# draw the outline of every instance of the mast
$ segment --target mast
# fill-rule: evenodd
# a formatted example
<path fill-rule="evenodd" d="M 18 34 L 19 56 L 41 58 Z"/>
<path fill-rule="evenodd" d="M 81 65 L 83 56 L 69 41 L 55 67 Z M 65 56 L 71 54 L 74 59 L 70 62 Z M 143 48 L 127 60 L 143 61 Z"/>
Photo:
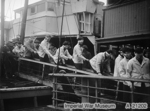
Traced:
<path fill-rule="evenodd" d="M 65 0 L 64 0 L 63 5 L 62 17 L 61 26 L 60 34 L 59 39 L 59 52 L 58 57 L 57 68 L 56 72 L 58 69 L 60 56 L 60 52 L 61 40 L 62 34 L 63 22 L 64 16 L 65 4 Z M 59 0 L 59 2 L 60 2 L 60 1 Z"/>
<path fill-rule="evenodd" d="M 4 18 L 4 14 L 5 10 L 4 11 L 5 5 L 5 0 L 1 0 L 1 47 L 5 46 L 4 45 L 4 22 L 5 22 Z"/>
<path fill-rule="evenodd" d="M 5 10 L 4 11 L 5 7 L 5 0 L 1 0 L 1 30 L 0 43 L 0 79 L 1 77 L 2 71 L 1 67 L 2 69 L 1 65 L 2 67 L 1 61 L 2 63 L 1 59 L 2 61 L 2 48 L 4 45 L 4 22 L 5 22 L 4 18 L 4 14 Z"/>
<path fill-rule="evenodd" d="M 28 0 L 25 0 L 24 8 L 22 20 L 21 25 L 21 29 L 20 38 L 22 45 L 24 42 L 25 33 L 26 23 L 27 16 L 28 6 Z"/>

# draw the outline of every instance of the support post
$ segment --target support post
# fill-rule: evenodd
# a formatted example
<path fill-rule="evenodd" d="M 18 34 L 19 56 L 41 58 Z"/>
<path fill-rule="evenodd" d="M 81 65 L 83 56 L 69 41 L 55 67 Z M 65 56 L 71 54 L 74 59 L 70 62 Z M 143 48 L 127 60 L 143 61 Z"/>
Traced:
<path fill-rule="evenodd" d="M 1 59 L 2 61 L 2 48 L 4 45 L 4 26 L 5 20 L 4 20 L 5 6 L 5 0 L 1 0 L 1 29 L 0 42 L 0 79 L 1 77 L 2 72 L 2 68 L 1 65 L 2 67 L 1 61 L 2 63 Z"/>
<path fill-rule="evenodd" d="M 20 38 L 22 45 L 24 42 L 25 33 L 26 23 L 27 16 L 28 6 L 28 0 L 25 0 L 24 8 L 22 20 L 21 25 L 21 29 Z"/>

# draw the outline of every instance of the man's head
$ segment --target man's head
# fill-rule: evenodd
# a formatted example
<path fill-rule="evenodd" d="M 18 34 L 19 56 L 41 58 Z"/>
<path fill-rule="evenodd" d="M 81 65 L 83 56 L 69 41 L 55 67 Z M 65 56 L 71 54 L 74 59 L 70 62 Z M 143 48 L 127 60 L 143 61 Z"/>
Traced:
<path fill-rule="evenodd" d="M 34 41 L 34 45 L 37 46 L 39 46 L 40 42 L 39 40 L 35 39 Z"/>
<path fill-rule="evenodd" d="M 142 60 L 143 58 L 143 49 L 141 47 L 137 47 L 136 49 L 135 47 L 134 53 L 137 60 Z"/>
<path fill-rule="evenodd" d="M 145 49 L 144 52 L 144 56 L 148 58 L 150 58 L 150 49 Z"/>
<path fill-rule="evenodd" d="M 122 57 L 124 57 L 124 48 L 122 48 L 124 47 L 120 48 L 119 52 Z"/>
<path fill-rule="evenodd" d="M 83 50 L 85 51 L 89 50 L 88 49 L 87 45 L 83 45 Z"/>
<path fill-rule="evenodd" d="M 132 57 L 132 49 L 130 48 L 124 48 L 124 55 L 127 59 L 131 59 Z"/>
<path fill-rule="evenodd" d="M 20 49 L 21 45 L 21 42 L 19 40 L 17 43 L 16 41 L 16 47 L 17 45 Z"/>
<path fill-rule="evenodd" d="M 54 48 L 55 47 L 53 43 L 51 41 L 50 45 L 50 49 Z"/>
<path fill-rule="evenodd" d="M 114 59 L 113 52 L 112 50 L 107 50 L 106 52 L 106 56 L 107 58 L 111 58 Z"/>
<path fill-rule="evenodd" d="M 80 46 L 82 46 L 84 42 L 84 38 L 83 37 L 79 37 L 78 39 L 77 37 L 77 40 Z"/>
<path fill-rule="evenodd" d="M 45 41 L 46 39 L 48 43 L 52 37 L 51 35 L 46 35 L 45 37 Z"/>
<path fill-rule="evenodd" d="M 70 45 L 70 42 L 66 41 L 65 42 L 64 40 L 63 45 L 65 48 L 65 49 L 69 49 Z"/>

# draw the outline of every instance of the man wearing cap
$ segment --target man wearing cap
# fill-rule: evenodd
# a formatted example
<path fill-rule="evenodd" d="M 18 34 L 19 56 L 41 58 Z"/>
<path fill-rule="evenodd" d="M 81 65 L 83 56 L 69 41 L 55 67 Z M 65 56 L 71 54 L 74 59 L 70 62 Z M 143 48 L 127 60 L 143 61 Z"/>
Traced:
<path fill-rule="evenodd" d="M 115 60 L 114 73 L 114 77 L 119 77 L 119 67 L 118 69 L 120 61 L 124 58 L 124 53 L 123 52 L 124 48 L 121 48 L 119 52 L 119 54 Z"/>
<path fill-rule="evenodd" d="M 132 52 L 131 54 L 132 50 L 131 48 L 124 48 L 124 52 L 123 50 L 124 54 L 124 58 L 120 61 L 118 68 L 119 68 L 119 76 L 124 78 L 128 78 L 129 76 L 127 72 L 127 65 L 128 61 L 132 58 Z M 128 81 L 124 81 L 122 82 L 124 83 L 120 82 L 121 85 L 119 85 L 119 89 L 122 90 L 122 86 L 123 86 L 123 90 L 128 91 L 132 91 L 130 90 L 131 84 L 132 83 Z M 123 94 L 123 98 L 122 98 L 125 103 L 126 102 L 130 102 L 131 97 L 130 94 L 131 93 L 123 93 Z M 119 96 L 118 96 L 119 100 L 121 97 L 119 97 L 120 96 L 122 96 L 121 94 L 122 94 L 120 91 Z"/>
<path fill-rule="evenodd" d="M 17 43 L 16 41 L 16 45 L 12 51 L 14 53 L 19 57 L 24 57 L 25 55 L 25 48 L 21 43 L 19 40 Z"/>
<path fill-rule="evenodd" d="M 106 68 L 108 73 L 111 73 L 111 67 L 110 69 L 109 59 L 112 58 L 113 58 L 113 51 L 112 50 L 108 50 L 104 52 L 101 52 L 96 55 L 91 59 L 90 58 L 90 62 L 89 60 L 91 66 L 95 73 L 99 74 L 97 75 L 102 75 L 102 72 L 103 74 L 105 67 L 104 69 L 104 64 L 107 62 Z"/>
<path fill-rule="evenodd" d="M 63 44 L 60 48 L 57 49 L 56 54 L 54 55 L 54 61 L 55 61 L 55 63 L 58 63 L 58 58 L 59 58 L 59 60 L 63 65 L 67 64 L 65 62 L 66 60 L 69 60 L 69 59 L 71 60 L 72 59 L 72 56 L 70 54 L 68 50 L 68 48 L 69 48 L 70 44 L 68 41 L 64 41 Z M 60 51 L 60 54 L 59 51 Z M 59 57 L 60 57 L 60 58 Z"/>
<path fill-rule="evenodd" d="M 82 51 L 83 53 L 83 48 L 82 48 L 84 40 L 83 37 L 78 37 L 80 38 L 77 38 L 78 43 L 74 46 L 73 53 L 73 60 L 76 68 L 82 70 L 83 62 L 84 61 L 88 61 L 88 59 L 87 59 L 81 54 L 83 54 Z"/>
<path fill-rule="evenodd" d="M 26 49 L 25 53 L 25 57 L 31 59 L 35 58 L 32 56 L 37 53 L 37 52 L 34 46 L 34 42 L 33 38 L 29 38 L 25 43 L 24 45 Z"/>
<path fill-rule="evenodd" d="M 134 52 L 135 56 L 135 57 L 130 60 L 129 61 L 127 64 L 127 72 L 130 78 L 137 79 L 146 80 L 150 80 L 150 61 L 149 59 L 144 57 L 143 54 L 143 49 L 141 47 L 137 47 L 139 48 L 136 48 Z M 148 90 L 150 86 L 150 84 L 148 83 L 134 82 L 134 91 L 140 93 L 149 93 Z M 134 97 L 134 102 L 139 102 L 144 98 L 140 95 L 135 94 Z"/>
<path fill-rule="evenodd" d="M 50 44 L 49 42 L 51 38 L 51 36 L 50 35 L 46 35 L 44 39 L 41 43 L 39 47 L 39 49 L 38 53 L 40 58 L 40 61 L 47 62 L 49 62 L 49 58 L 48 60 L 49 56 L 53 58 L 52 54 L 49 52 L 49 48 Z"/>

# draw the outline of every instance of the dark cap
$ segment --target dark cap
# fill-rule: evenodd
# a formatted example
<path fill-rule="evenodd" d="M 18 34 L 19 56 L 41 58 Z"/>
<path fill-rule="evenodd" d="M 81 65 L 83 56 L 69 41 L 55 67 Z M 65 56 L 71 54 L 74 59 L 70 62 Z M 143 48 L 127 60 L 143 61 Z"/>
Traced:
<path fill-rule="evenodd" d="M 36 39 L 35 38 L 34 43 L 40 43 L 40 41 Z"/>
<path fill-rule="evenodd" d="M 63 45 L 70 45 L 70 42 L 66 41 L 65 42 L 64 40 Z"/>
<path fill-rule="evenodd" d="M 88 49 L 87 45 L 83 45 L 83 48 L 87 50 Z"/>
<path fill-rule="evenodd" d="M 128 47 L 127 47 L 125 48 L 124 49 L 124 53 L 127 52 L 132 52 L 132 49 Z"/>
<path fill-rule="evenodd" d="M 143 52 L 143 48 L 139 47 L 135 48 L 134 52 L 138 54 L 144 53 Z"/>
<path fill-rule="evenodd" d="M 110 50 L 105 51 L 110 54 L 113 54 L 113 52 L 114 51 Z"/>
<path fill-rule="evenodd" d="M 123 47 L 121 48 L 120 48 L 119 52 L 121 52 L 122 51 L 123 53 L 125 48 Z"/>
<path fill-rule="evenodd" d="M 77 39 L 78 41 L 83 40 L 85 39 L 82 37 L 78 37 Z"/>

